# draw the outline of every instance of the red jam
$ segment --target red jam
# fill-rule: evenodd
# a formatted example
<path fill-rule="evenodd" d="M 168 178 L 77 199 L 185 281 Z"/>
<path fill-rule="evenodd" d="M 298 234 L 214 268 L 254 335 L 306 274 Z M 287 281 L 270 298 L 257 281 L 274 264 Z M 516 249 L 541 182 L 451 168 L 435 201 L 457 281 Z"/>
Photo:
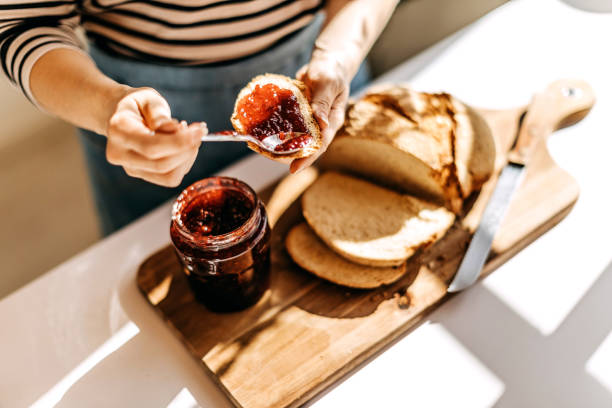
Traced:
<path fill-rule="evenodd" d="M 302 115 L 300 111 L 298 102 L 295 96 L 290 90 L 281 88 L 273 84 L 262 85 L 256 85 L 253 91 L 239 101 L 237 105 L 237 111 L 241 122 L 247 134 L 251 134 L 262 140 L 268 136 L 278 134 L 282 132 L 288 133 L 292 132 L 307 133 L 308 131 Z"/>
<path fill-rule="evenodd" d="M 187 228 L 194 237 L 199 238 L 206 236 L 222 235 L 230 232 L 236 229 L 245 223 L 250 216 L 253 210 L 253 203 L 246 198 L 242 193 L 232 190 L 214 189 L 203 193 L 188 203 L 179 216 L 183 225 Z"/>
<path fill-rule="evenodd" d="M 196 299 L 215 312 L 230 312 L 244 309 L 256 303 L 269 287 L 270 249 L 270 230 L 263 205 L 254 192 L 245 184 L 235 179 L 224 177 L 212 177 L 195 183 L 183 191 L 174 204 L 170 232 L 173 243 Z"/>
<path fill-rule="evenodd" d="M 275 147 L 275 151 L 280 152 L 284 152 L 290 150 L 299 149 L 308 146 L 312 141 L 311 135 L 306 133 L 307 134 L 303 134 L 293 137 L 289 136 L 290 138 Z M 281 141 L 285 139 L 285 137 L 281 137 Z"/>

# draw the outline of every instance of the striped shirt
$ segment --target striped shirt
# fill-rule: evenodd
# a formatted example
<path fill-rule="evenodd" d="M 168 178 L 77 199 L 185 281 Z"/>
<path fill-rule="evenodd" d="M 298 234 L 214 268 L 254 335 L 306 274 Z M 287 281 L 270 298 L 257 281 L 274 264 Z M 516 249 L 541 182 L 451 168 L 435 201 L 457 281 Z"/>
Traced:
<path fill-rule="evenodd" d="M 241 59 L 265 50 L 309 24 L 318 10 L 322 7 L 324 0 L 75 0 L 4 0 L 0 5 L 0 60 L 2 71 L 30 100 L 34 100 L 29 85 L 29 76 L 33 65 L 42 55 L 53 49 L 63 47 L 83 49 L 76 33 L 77 27 L 82 26 L 89 40 L 110 52 L 149 62 L 177 65 L 204 65 Z"/>

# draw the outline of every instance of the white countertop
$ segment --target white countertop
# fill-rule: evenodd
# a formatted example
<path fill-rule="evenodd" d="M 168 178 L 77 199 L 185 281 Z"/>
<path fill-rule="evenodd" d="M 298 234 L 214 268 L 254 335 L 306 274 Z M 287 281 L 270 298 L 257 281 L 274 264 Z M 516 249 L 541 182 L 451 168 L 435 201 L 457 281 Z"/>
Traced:
<path fill-rule="evenodd" d="M 414 59 L 401 68 L 405 79 L 421 90 L 447 90 L 473 105 L 500 109 L 526 103 L 533 92 L 557 78 L 574 77 L 589 81 L 599 97 L 591 114 L 579 124 L 556 133 L 548 144 L 554 159 L 577 179 L 581 187 L 581 198 L 567 218 L 496 271 L 483 282 L 450 300 L 430 316 L 429 320 L 313 403 L 317 407 L 381 407 L 394 406 L 439 407 L 537 406 L 542 407 L 611 407 L 612 401 L 612 243 L 609 235 L 612 225 L 610 177 L 612 173 L 612 61 L 609 50 L 612 39 L 612 15 L 582 12 L 556 0 L 514 0 Z M 0 301 L 0 407 L 47 406 L 54 404 L 64 407 L 191 407 L 225 407 L 230 405 L 139 293 L 134 281 L 137 267 L 149 254 L 168 243 L 169 205 L 165 205 L 54 269 Z M 284 173 L 285 167 L 255 156 L 223 172 L 242 179 L 258 189 Z"/>

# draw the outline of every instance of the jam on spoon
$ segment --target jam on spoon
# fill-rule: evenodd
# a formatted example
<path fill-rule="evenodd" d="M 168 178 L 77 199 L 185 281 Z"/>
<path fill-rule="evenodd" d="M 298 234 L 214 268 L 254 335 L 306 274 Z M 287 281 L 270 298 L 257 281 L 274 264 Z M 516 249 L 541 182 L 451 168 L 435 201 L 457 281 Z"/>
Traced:
<path fill-rule="evenodd" d="M 295 136 L 293 134 L 288 138 L 281 138 L 284 142 L 276 146 L 275 149 L 276 152 L 282 152 L 290 150 L 299 149 L 308 146 L 311 142 L 313 137 L 309 134 L 305 133 Z"/>

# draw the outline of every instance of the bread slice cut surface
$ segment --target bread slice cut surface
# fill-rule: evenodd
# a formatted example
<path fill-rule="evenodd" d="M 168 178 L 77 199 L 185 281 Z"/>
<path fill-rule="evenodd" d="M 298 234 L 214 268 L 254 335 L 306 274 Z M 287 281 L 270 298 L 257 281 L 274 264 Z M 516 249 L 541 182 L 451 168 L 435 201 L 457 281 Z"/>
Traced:
<path fill-rule="evenodd" d="M 360 179 L 334 172 L 327 172 L 318 178 L 302 197 L 303 214 L 308 223 L 318 236 L 336 253 L 353 262 L 370 266 L 399 266 L 419 249 L 432 243 L 444 235 L 453 222 L 455 217 L 453 213 L 441 206 L 423 201 L 412 196 L 395 192 Z"/>

